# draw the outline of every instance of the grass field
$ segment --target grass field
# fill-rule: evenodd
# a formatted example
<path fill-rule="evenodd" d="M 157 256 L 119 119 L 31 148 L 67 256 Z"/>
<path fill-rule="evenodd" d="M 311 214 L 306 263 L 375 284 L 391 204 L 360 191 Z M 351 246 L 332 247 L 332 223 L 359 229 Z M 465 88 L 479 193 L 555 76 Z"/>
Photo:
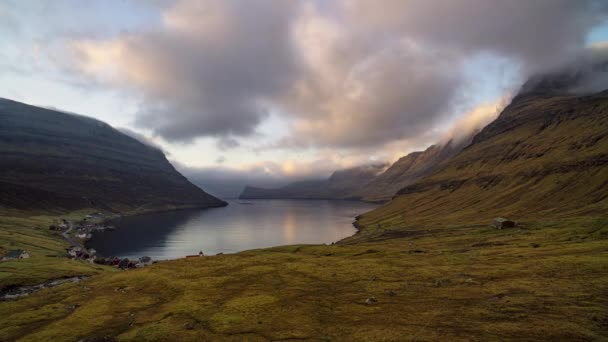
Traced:
<path fill-rule="evenodd" d="M 172 340 L 187 341 L 223 339 L 228 340 L 456 340 L 599 340 L 608 336 L 608 219 L 587 217 L 551 222 L 524 222 L 520 228 L 499 230 L 487 225 L 438 227 L 430 230 L 412 231 L 405 237 L 350 245 L 314 246 L 287 246 L 227 255 L 164 262 L 139 270 L 101 274 L 83 282 L 47 289 L 23 299 L 0 303 L 0 336 L 7 340 L 38 341 L 46 340 L 65 341 L 115 335 L 119 340 L 128 339 L 155 341 Z"/>

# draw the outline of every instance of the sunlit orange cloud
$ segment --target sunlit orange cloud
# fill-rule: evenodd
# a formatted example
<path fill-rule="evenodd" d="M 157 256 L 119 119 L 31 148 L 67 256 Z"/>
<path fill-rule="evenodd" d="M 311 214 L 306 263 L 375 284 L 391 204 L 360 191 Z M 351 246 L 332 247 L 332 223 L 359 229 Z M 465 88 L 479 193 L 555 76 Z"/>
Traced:
<path fill-rule="evenodd" d="M 81 57 L 75 60 L 79 62 L 77 66 L 81 71 L 89 75 L 110 80 L 119 76 L 120 67 L 117 63 L 122 59 L 124 51 L 120 41 L 97 41 L 81 40 L 71 42 L 72 51 Z"/>
<path fill-rule="evenodd" d="M 509 93 L 494 102 L 486 102 L 480 104 L 470 111 L 459 118 L 446 132 L 440 141 L 441 144 L 451 139 L 458 141 L 470 137 L 470 135 L 482 129 L 491 122 L 496 119 L 502 110 L 507 106 L 513 96 Z"/>

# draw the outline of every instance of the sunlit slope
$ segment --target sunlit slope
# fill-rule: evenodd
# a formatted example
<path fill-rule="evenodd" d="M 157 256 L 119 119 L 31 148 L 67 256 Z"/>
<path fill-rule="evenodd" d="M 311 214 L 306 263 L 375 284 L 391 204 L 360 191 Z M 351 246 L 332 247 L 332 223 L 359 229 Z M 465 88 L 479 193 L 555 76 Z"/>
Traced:
<path fill-rule="evenodd" d="M 476 136 L 472 144 L 447 162 L 437 171 L 418 182 L 399 191 L 399 196 L 388 204 L 360 217 L 359 224 L 366 228 L 365 233 L 378 234 L 392 234 L 384 231 L 416 226 L 431 226 L 437 224 L 486 223 L 496 216 L 507 216 L 515 220 L 542 219 L 552 219 L 571 216 L 608 214 L 608 92 L 587 96 L 517 96 L 497 119 Z"/>
<path fill-rule="evenodd" d="M 375 202 L 383 202 L 388 201 L 402 188 L 413 183 L 436 170 L 443 162 L 456 154 L 469 144 L 470 139 L 465 139 L 459 142 L 450 141 L 442 145 L 433 145 L 422 151 L 413 152 L 401 158 L 393 164 L 386 170 L 360 189 L 354 196 L 364 201 Z"/>
<path fill-rule="evenodd" d="M 193 185 L 173 168 L 161 151 L 128 136 L 100 121 L 90 118 L 32 106 L 0 98 L 0 189 L 2 193 L 0 208 L 24 210 L 74 210 L 84 208 L 95 208 L 122 212 L 129 211 L 167 209 L 178 207 L 207 207 L 225 204 Z"/>

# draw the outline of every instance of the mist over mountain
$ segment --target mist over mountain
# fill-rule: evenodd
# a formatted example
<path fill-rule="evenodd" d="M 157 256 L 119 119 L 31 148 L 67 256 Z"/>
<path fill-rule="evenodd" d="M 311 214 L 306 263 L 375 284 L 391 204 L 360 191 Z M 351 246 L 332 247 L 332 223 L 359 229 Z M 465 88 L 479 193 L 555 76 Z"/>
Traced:
<path fill-rule="evenodd" d="M 360 225 L 381 227 L 423 222 L 431 217 L 449 218 L 452 223 L 486 221 L 498 215 L 534 220 L 543 217 L 557 218 L 580 215 L 603 215 L 608 209 L 608 92 L 607 87 L 580 92 L 571 92 L 587 80 L 605 76 L 604 63 L 598 68 L 587 68 L 585 73 L 572 73 L 570 68 L 537 75 L 531 78 L 498 117 L 474 137 L 470 145 L 443 163 L 434 171 L 410 185 L 403 187 L 389 204 L 361 217 Z"/>
<path fill-rule="evenodd" d="M 383 164 L 354 167 L 347 169 L 335 171 L 328 179 L 313 180 L 294 182 L 279 188 L 262 188 L 250 186 L 245 187 L 239 198 L 244 199 L 354 199 L 355 192 L 364 184 L 369 182 L 387 167 Z"/>

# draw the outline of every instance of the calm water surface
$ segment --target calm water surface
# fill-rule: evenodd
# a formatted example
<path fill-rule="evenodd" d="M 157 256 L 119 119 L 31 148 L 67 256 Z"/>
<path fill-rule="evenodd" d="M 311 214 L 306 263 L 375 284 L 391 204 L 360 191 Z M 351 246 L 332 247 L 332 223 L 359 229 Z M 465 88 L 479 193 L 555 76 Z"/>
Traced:
<path fill-rule="evenodd" d="M 205 254 L 228 253 L 250 249 L 290 244 L 323 243 L 331 243 L 356 233 L 352 223 L 357 215 L 375 208 L 374 204 L 346 201 L 249 200 L 247 201 L 229 201 L 229 207 L 199 210 L 188 210 L 142 215 L 123 218 L 115 222 L 117 230 L 96 233 L 86 246 L 96 249 L 103 256 L 117 256 L 133 258 L 147 255 L 157 260 L 180 258 L 186 255 L 197 254 L 201 249 Z"/>

